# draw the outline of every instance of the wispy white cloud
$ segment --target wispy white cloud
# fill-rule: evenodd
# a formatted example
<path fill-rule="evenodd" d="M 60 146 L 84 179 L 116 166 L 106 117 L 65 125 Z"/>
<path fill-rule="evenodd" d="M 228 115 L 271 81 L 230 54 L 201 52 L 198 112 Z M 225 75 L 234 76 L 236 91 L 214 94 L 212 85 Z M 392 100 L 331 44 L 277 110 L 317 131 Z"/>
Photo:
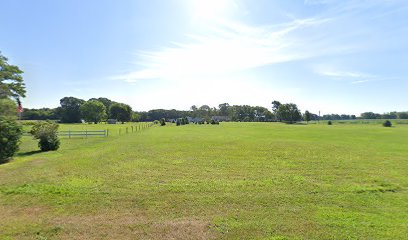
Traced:
<path fill-rule="evenodd" d="M 298 32 L 331 22 L 329 18 L 308 18 L 306 19 L 299 19 L 285 24 L 256 27 L 235 22 L 220 20 L 216 24 L 208 25 L 208 33 L 204 35 L 196 34 L 189 34 L 185 43 L 174 43 L 169 47 L 156 51 L 144 51 L 137 54 L 139 64 L 137 70 L 113 78 L 129 82 L 133 82 L 145 79 L 181 79 L 232 73 L 238 71 L 250 69 L 266 65 L 304 59 L 340 50 L 333 48 L 329 49 L 325 46 L 318 46 L 320 40 L 311 37 L 300 40 L 297 36 Z"/>
<path fill-rule="evenodd" d="M 377 0 L 367 1 L 311 0 L 305 0 L 304 4 L 326 4 L 332 6 L 324 13 L 312 17 L 298 18 L 282 24 L 255 26 L 235 21 L 227 20 L 220 18 L 209 20 L 200 26 L 200 33 L 187 34 L 184 42 L 174 42 L 156 51 L 137 51 L 137 63 L 132 71 L 112 77 L 113 79 L 134 82 L 147 79 L 165 79 L 174 81 L 193 80 L 200 77 L 227 74 L 273 64 L 308 59 L 323 56 L 331 56 L 357 52 L 365 48 L 371 47 L 376 48 L 380 47 L 376 41 L 367 41 L 367 35 L 374 31 L 372 26 L 360 21 L 351 21 L 359 16 L 363 10 L 375 5 L 389 5 L 400 0 L 381 1 Z M 344 28 L 345 24 L 354 24 L 357 26 L 352 29 Z M 348 77 L 359 73 L 343 72 L 338 75 L 348 75 Z M 383 12 L 374 12 L 374 16 Z M 369 76 L 357 76 L 369 78 Z M 377 38 L 373 35 L 371 39 Z"/>
<path fill-rule="evenodd" d="M 327 69 L 325 70 L 319 70 L 315 72 L 319 74 L 319 75 L 328 76 L 326 77 L 343 78 L 371 78 L 375 77 L 375 76 L 368 74 L 359 72 L 343 71 L 335 70 L 331 69 Z"/>
<path fill-rule="evenodd" d="M 361 72 L 353 71 L 345 71 L 339 70 L 333 67 L 327 66 L 316 66 L 314 70 L 315 73 L 321 76 L 338 80 L 341 80 L 346 81 L 352 84 L 358 84 L 376 81 L 397 80 L 400 78 L 391 77 L 387 77 L 371 74 Z"/>

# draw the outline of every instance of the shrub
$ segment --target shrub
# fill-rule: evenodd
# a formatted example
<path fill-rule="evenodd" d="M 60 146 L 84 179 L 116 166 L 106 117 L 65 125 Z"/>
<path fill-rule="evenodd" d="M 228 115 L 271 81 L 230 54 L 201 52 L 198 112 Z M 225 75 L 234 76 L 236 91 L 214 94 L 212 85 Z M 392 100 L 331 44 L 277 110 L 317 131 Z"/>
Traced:
<path fill-rule="evenodd" d="M 332 122 L 330 121 L 328 121 L 328 125 L 332 125 Z"/>
<path fill-rule="evenodd" d="M 160 120 L 160 124 L 161 126 L 165 126 L 166 124 L 166 122 L 164 118 L 161 118 Z"/>
<path fill-rule="evenodd" d="M 3 162 L 7 161 L 9 158 L 13 156 L 16 151 L 18 151 L 18 147 L 20 138 L 22 134 L 22 129 L 21 127 L 15 120 L 6 118 L 0 118 L 0 163 Z"/>
<path fill-rule="evenodd" d="M 392 125 L 392 123 L 388 120 L 386 120 L 383 124 L 384 127 L 391 127 Z"/>
<path fill-rule="evenodd" d="M 181 120 L 178 118 L 176 121 L 176 126 L 180 126 L 181 124 Z"/>
<path fill-rule="evenodd" d="M 219 125 L 219 122 L 214 120 L 211 120 L 211 124 L 214 125 Z"/>
<path fill-rule="evenodd" d="M 155 124 L 159 124 L 159 121 L 158 120 L 154 120 L 153 124 L 154 123 Z"/>
<path fill-rule="evenodd" d="M 32 128 L 31 133 L 34 137 L 35 139 L 39 139 L 38 147 L 39 146 L 41 150 L 42 151 L 46 151 L 55 150 L 59 149 L 60 141 L 57 135 L 57 130 L 59 126 L 57 124 L 50 122 L 46 121 L 48 122 L 37 122 Z"/>

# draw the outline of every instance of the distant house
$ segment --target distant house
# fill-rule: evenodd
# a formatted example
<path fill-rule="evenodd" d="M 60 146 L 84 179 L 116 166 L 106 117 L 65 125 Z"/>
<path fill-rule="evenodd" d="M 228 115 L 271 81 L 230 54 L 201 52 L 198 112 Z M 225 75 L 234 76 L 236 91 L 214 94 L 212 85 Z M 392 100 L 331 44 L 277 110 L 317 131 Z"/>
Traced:
<path fill-rule="evenodd" d="M 205 119 L 197 117 L 198 118 L 194 118 L 188 117 L 186 118 L 190 121 L 188 122 L 194 123 L 198 123 L 206 121 L 205 120 Z"/>
<path fill-rule="evenodd" d="M 213 120 L 217 122 L 231 121 L 229 120 L 231 120 L 230 117 L 226 116 L 213 116 L 212 119 Z"/>
<path fill-rule="evenodd" d="M 117 124 L 117 119 L 108 119 L 107 122 L 109 124 Z"/>

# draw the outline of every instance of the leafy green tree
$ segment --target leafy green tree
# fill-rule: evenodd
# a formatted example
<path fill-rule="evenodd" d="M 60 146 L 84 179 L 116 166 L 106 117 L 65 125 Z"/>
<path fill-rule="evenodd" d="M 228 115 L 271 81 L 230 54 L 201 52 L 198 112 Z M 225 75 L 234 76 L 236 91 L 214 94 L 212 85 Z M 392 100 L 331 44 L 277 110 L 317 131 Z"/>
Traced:
<path fill-rule="evenodd" d="M 398 114 L 398 118 L 401 119 L 408 119 L 408 112 L 399 112 Z"/>
<path fill-rule="evenodd" d="M 95 100 L 100 102 L 104 105 L 106 109 L 106 114 L 108 118 L 109 116 L 109 111 L 110 107 L 114 102 L 115 104 L 115 102 L 107 98 L 103 97 L 98 97 L 100 98 L 92 98 L 87 101 Z"/>
<path fill-rule="evenodd" d="M 22 76 L 23 71 L 16 66 L 8 64 L 8 59 L 2 55 L 0 51 L 0 98 L 6 98 L 11 97 L 17 100 L 18 99 L 24 97 L 26 92 L 25 87 Z"/>
<path fill-rule="evenodd" d="M 310 112 L 306 110 L 304 116 L 305 121 L 308 123 L 311 119 L 311 113 Z"/>
<path fill-rule="evenodd" d="M 17 110 L 17 106 L 15 102 L 8 98 L 0 98 L 0 117 L 16 118 L 17 116 L 16 112 Z"/>
<path fill-rule="evenodd" d="M 22 129 L 15 119 L 16 118 L 17 106 L 10 98 L 14 98 L 20 105 L 20 98 L 25 97 L 25 87 L 22 76 L 23 71 L 22 71 L 16 66 L 8 64 L 8 59 L 0 54 L 0 161 L 3 162 L 14 155 L 14 154 L 18 149 L 19 140 L 22 134 Z"/>
<path fill-rule="evenodd" d="M 61 118 L 61 122 L 66 123 L 77 123 L 81 122 L 81 117 L 80 106 L 85 102 L 84 100 L 73 97 L 65 97 L 60 100 L 61 109 L 60 110 Z"/>
<path fill-rule="evenodd" d="M 279 107 L 282 105 L 279 101 L 274 100 L 272 103 L 272 110 L 274 113 L 277 121 L 281 121 L 281 119 L 278 112 Z"/>
<path fill-rule="evenodd" d="M 302 117 L 300 112 L 296 104 L 290 103 L 288 104 L 281 104 L 278 109 L 277 112 L 277 113 L 282 121 L 289 123 L 294 123 L 301 120 Z"/>
<path fill-rule="evenodd" d="M 122 122 L 123 123 L 127 121 L 130 121 L 132 116 L 132 109 L 129 105 L 121 103 L 115 103 L 111 105 L 110 110 L 110 117 Z"/>
<path fill-rule="evenodd" d="M 32 128 L 30 132 L 34 137 L 35 139 L 39 139 L 38 147 L 39 146 L 41 150 L 42 151 L 49 151 L 56 150 L 58 149 L 60 145 L 60 141 L 57 134 L 57 130 L 59 126 L 59 125 L 52 122 L 47 121 L 43 121 L 41 122 L 37 122 Z"/>
<path fill-rule="evenodd" d="M 221 103 L 223 104 L 219 104 L 219 112 L 221 116 L 228 116 L 229 112 L 230 105 L 227 103 Z"/>
<path fill-rule="evenodd" d="M 365 112 L 361 114 L 361 118 L 366 119 L 379 119 L 381 118 L 380 114 L 378 114 L 371 112 Z"/>
<path fill-rule="evenodd" d="M 134 122 L 139 122 L 141 117 L 138 113 L 134 112 L 132 112 L 132 116 L 131 121 Z"/>
<path fill-rule="evenodd" d="M 26 108 L 22 114 L 22 119 L 27 120 L 58 120 L 61 118 L 60 117 L 57 113 L 58 108 L 51 109 L 49 108 L 32 109 Z"/>
<path fill-rule="evenodd" d="M 19 142 L 22 134 L 22 127 L 13 119 L 8 118 L 4 117 L 0 117 L 0 163 L 2 163 L 6 161 L 14 155 L 14 154 L 18 149 Z"/>
<path fill-rule="evenodd" d="M 106 108 L 102 102 L 95 100 L 90 100 L 81 105 L 80 108 L 81 115 L 84 120 L 88 122 L 93 122 L 96 124 L 101 121 L 107 119 Z"/>

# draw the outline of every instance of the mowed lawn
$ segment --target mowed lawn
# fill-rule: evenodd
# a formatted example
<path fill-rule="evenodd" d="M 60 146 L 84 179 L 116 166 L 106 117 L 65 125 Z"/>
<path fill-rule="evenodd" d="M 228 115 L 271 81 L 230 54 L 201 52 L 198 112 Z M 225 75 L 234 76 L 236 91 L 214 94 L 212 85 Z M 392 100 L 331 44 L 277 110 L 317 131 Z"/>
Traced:
<path fill-rule="evenodd" d="M 408 125 L 397 125 L 392 128 L 385 128 L 380 125 L 349 124 L 327 125 L 288 125 L 276 123 L 221 123 L 220 125 L 156 126 L 137 132 L 101 138 L 63 138 L 60 149 L 55 152 L 37 153 L 36 142 L 24 136 L 20 151 L 13 161 L 0 166 L 0 239 L 408 239 Z M 61 127 L 65 130 L 71 127 L 66 125 Z"/>

